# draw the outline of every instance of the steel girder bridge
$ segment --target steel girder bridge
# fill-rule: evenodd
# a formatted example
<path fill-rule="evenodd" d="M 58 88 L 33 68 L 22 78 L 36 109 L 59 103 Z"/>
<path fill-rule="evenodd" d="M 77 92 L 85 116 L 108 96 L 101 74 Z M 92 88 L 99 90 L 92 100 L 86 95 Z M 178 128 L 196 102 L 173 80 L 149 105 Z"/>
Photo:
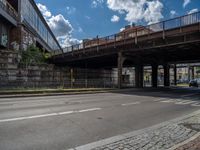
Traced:
<path fill-rule="evenodd" d="M 64 49 L 64 52 L 53 56 L 50 60 L 55 64 L 65 66 L 74 67 L 78 67 L 83 68 L 87 65 L 87 68 L 118 68 L 118 87 L 121 88 L 122 84 L 122 67 L 135 67 L 135 77 L 136 87 L 143 87 L 143 68 L 146 64 L 152 66 L 152 86 L 157 87 L 158 70 L 158 66 L 162 65 L 164 69 L 164 86 L 169 86 L 169 68 L 169 64 L 193 62 L 200 62 L 200 12 L 195 13 L 186 15 L 146 26 L 145 27 L 141 26 L 132 31 L 126 32 L 122 32 L 109 36 L 101 38 L 95 38 L 91 40 L 84 41 L 83 43 L 71 46 Z M 176 75 L 174 76 L 175 80 L 176 80 Z"/>

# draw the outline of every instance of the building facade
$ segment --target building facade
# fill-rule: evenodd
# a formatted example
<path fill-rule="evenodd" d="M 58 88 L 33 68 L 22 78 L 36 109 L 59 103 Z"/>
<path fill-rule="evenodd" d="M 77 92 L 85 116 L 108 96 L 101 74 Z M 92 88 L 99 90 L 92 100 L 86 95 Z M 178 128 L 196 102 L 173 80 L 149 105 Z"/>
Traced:
<path fill-rule="evenodd" d="M 17 50 L 26 49 L 29 45 L 33 44 L 40 48 L 41 49 L 46 51 L 58 53 L 62 52 L 62 49 L 53 33 L 52 32 L 44 18 L 38 8 L 34 1 L 35 0 L 0 0 L 0 48 L 2 49 Z"/>

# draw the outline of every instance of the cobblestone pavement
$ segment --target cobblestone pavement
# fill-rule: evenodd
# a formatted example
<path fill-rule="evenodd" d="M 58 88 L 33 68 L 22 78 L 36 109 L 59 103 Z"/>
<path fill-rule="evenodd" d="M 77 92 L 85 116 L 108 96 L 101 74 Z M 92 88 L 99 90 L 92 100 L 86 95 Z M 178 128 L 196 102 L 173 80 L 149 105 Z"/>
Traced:
<path fill-rule="evenodd" d="M 197 131 L 193 130 L 188 128 L 183 125 L 172 124 L 161 128 L 154 131 L 152 131 L 139 135 L 132 137 L 113 143 L 100 147 L 93 149 L 96 150 L 130 150 L 165 150 L 170 148 L 175 145 L 188 139 L 197 133 Z"/>
<path fill-rule="evenodd" d="M 103 145 L 95 147 L 90 149 L 95 150 L 168 150 L 166 149 L 175 150 L 200 150 L 200 137 L 197 138 L 182 145 L 179 144 L 182 143 L 190 139 L 196 135 L 198 135 L 200 131 L 200 113 L 188 118 L 177 122 L 172 122 L 160 127 L 156 128 L 152 130 L 146 131 L 137 135 L 131 136 L 132 135 L 124 136 L 126 137 L 120 140 L 117 140 L 108 144 Z M 88 145 L 87 148 L 82 147 L 81 149 L 77 148 L 77 150 L 88 149 Z M 176 145 L 180 145 L 177 149 Z"/>

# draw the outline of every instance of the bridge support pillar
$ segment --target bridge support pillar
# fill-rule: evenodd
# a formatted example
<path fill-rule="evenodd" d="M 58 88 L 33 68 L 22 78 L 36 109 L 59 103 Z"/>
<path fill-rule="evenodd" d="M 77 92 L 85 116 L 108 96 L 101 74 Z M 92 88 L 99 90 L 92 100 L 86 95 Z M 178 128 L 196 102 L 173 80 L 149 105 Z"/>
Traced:
<path fill-rule="evenodd" d="M 135 78 L 136 88 L 143 88 L 143 80 L 144 76 L 143 71 L 143 65 L 137 65 L 135 68 Z"/>
<path fill-rule="evenodd" d="M 158 66 L 159 65 L 155 64 L 153 65 L 152 66 L 152 87 L 156 88 L 158 85 Z"/>
<path fill-rule="evenodd" d="M 174 65 L 174 84 L 176 87 L 177 83 L 177 67 L 175 63 Z"/>
<path fill-rule="evenodd" d="M 162 67 L 164 67 L 164 86 L 169 87 L 170 85 L 170 66 L 167 64 L 166 64 Z"/>
<path fill-rule="evenodd" d="M 194 66 L 191 67 L 192 75 L 192 80 L 193 78 L 194 80 L 195 76 Z"/>
<path fill-rule="evenodd" d="M 123 57 L 121 52 L 119 52 L 118 55 L 118 88 L 121 89 L 122 87 L 122 71 L 123 67 L 124 57 Z"/>

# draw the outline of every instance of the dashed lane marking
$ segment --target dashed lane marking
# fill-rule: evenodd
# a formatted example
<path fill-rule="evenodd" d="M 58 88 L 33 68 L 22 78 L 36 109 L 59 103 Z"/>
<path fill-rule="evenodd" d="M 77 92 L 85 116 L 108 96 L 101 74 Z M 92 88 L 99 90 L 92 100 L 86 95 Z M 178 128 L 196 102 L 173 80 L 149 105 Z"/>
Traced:
<path fill-rule="evenodd" d="M 72 111 L 60 112 L 47 114 L 37 115 L 24 117 L 12 118 L 8 119 L 4 119 L 0 120 L 0 123 L 7 122 L 18 121 L 31 119 L 42 118 L 46 117 L 55 116 L 65 115 L 77 113 L 89 112 L 94 111 L 101 110 L 101 108 L 92 108 L 90 109 L 80 110 L 76 111 Z"/>
<path fill-rule="evenodd" d="M 175 101 L 172 99 L 168 99 L 170 100 L 165 100 L 160 102 L 167 103 L 171 103 Z"/>
<path fill-rule="evenodd" d="M 158 102 L 163 100 L 167 100 L 167 98 L 159 98 L 161 99 L 156 99 L 153 101 Z"/>
<path fill-rule="evenodd" d="M 79 113 L 86 112 L 94 111 L 101 110 L 101 108 L 90 108 L 92 109 L 87 109 L 78 111 Z"/>
<path fill-rule="evenodd" d="M 127 106 L 140 104 L 140 102 L 132 102 L 134 103 L 130 103 L 120 104 L 123 106 Z"/>

